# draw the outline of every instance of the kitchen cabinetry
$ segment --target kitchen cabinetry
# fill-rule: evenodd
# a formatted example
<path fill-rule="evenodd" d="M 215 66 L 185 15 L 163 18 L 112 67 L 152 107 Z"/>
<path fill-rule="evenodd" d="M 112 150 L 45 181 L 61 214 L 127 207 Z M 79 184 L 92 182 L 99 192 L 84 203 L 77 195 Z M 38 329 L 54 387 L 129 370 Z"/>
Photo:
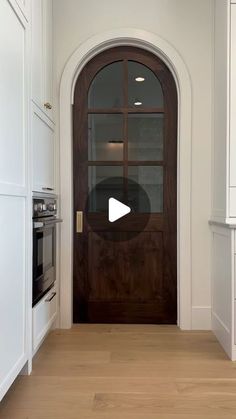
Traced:
<path fill-rule="evenodd" d="M 53 111 L 52 73 L 52 0 L 32 0 L 32 132 L 33 154 L 33 191 L 42 192 L 55 192 L 55 145 L 54 134 Z"/>
<path fill-rule="evenodd" d="M 30 372 L 32 356 L 56 318 L 56 298 L 48 302 L 44 300 L 32 311 L 32 190 L 50 192 L 55 190 L 55 173 L 54 157 L 55 153 L 52 99 L 52 0 L 0 0 L 0 7 L 0 122 L 0 223 L 1 227 L 0 242 L 0 285 L 1 289 L 0 300 L 0 328 L 2 338 L 0 344 L 0 401 L 23 368 L 25 372 Z"/>
<path fill-rule="evenodd" d="M 55 174 L 54 159 L 54 125 L 49 119 L 44 116 L 43 112 L 38 109 L 34 104 L 32 107 L 32 132 L 33 154 L 33 190 L 36 191 L 49 193 L 47 192 L 55 193 L 55 179 L 54 172 Z"/>
<path fill-rule="evenodd" d="M 214 68 L 215 72 L 214 77 L 214 124 L 213 169 L 213 198 L 212 219 L 216 221 L 223 222 L 230 224 L 235 224 L 236 218 L 236 165 L 235 161 L 236 151 L 236 120 L 235 116 L 236 112 L 236 81 L 235 77 L 236 71 L 236 4 L 231 4 L 229 0 L 215 0 L 215 39 Z"/>
<path fill-rule="evenodd" d="M 215 0 L 215 23 L 214 82 L 214 130 L 213 153 L 213 180 L 212 184 L 213 190 L 211 226 L 212 232 L 212 329 L 231 359 L 236 360 L 236 322 L 235 261 L 236 247 L 235 249 L 236 224 L 236 106 L 236 2 L 228 0 Z"/>
<path fill-rule="evenodd" d="M 30 313 L 30 302 L 29 298 L 31 281 L 30 239 L 32 235 L 30 217 L 30 209 L 31 200 L 28 179 L 28 162 L 29 143 L 28 130 L 29 88 L 28 84 L 29 76 L 28 68 L 29 56 L 29 26 L 26 18 L 19 8 L 18 3 L 13 0 L 0 0 L 0 7 L 0 92 L 0 208 L 0 223 L 1 227 L 0 242 L 0 328 L 1 332 L 0 347 L 0 401 L 29 358 L 28 344 L 29 336 L 28 314 Z"/>
<path fill-rule="evenodd" d="M 236 225 L 229 225 L 212 223 L 212 256 L 213 260 L 212 273 L 213 278 L 212 295 L 212 327 L 215 334 L 231 360 L 236 360 L 236 290 L 235 286 L 236 282 L 236 249 L 235 245 L 236 231 Z"/>
<path fill-rule="evenodd" d="M 29 21 L 30 17 L 30 0 L 16 0 L 17 5 L 18 5 L 20 10 L 23 14 L 26 20 Z"/>
<path fill-rule="evenodd" d="M 52 0 L 32 0 L 32 91 L 31 121 L 32 147 L 32 155 L 33 183 L 32 188 L 34 192 L 47 193 L 55 193 L 55 149 L 55 137 L 54 133 L 55 127 L 53 117 L 53 98 L 52 55 Z M 52 326 L 56 318 L 57 312 L 57 297 L 55 287 L 33 308 L 32 319 L 32 350 L 35 355 L 44 338 Z"/>
<path fill-rule="evenodd" d="M 49 118 L 53 120 L 52 73 L 52 0 L 32 0 L 32 100 Z"/>
<path fill-rule="evenodd" d="M 56 318 L 57 312 L 57 299 L 56 284 L 40 301 L 33 309 L 33 350 L 35 353 L 42 342 Z"/>

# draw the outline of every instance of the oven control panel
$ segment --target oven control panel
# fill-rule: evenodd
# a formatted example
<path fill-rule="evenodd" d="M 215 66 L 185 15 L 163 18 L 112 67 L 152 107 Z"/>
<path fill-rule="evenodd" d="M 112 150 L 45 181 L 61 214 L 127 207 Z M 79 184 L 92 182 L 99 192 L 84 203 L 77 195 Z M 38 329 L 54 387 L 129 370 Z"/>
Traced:
<path fill-rule="evenodd" d="M 52 197 L 37 197 L 33 198 L 33 218 L 37 218 L 51 216 L 55 216 L 57 213 L 57 202 L 56 198 Z"/>

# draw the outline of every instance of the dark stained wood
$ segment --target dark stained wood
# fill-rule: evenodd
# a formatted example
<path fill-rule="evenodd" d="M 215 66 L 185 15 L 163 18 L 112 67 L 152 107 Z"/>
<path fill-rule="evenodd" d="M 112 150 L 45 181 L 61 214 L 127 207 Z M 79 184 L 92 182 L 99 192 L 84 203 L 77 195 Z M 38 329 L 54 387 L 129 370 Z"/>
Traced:
<path fill-rule="evenodd" d="M 120 224 L 118 221 L 109 225 L 109 232 L 126 231 L 124 232 L 140 231 L 136 229 L 141 223 L 144 214 L 135 214 L 131 213 L 131 214 L 122 219 Z M 161 214 L 152 214 L 149 219 L 144 231 L 165 231 L 166 227 L 168 232 L 169 230 L 168 224 L 169 223 L 165 222 L 165 217 Z M 87 215 L 91 225 L 93 226 L 95 225 L 97 231 L 102 231 L 107 232 L 107 216 L 104 212 L 104 214 L 90 213 L 92 214 Z M 91 230 L 91 226 L 87 226 L 89 232 Z M 122 231 L 121 228 L 121 222 L 122 224 Z"/>
<path fill-rule="evenodd" d="M 112 108 L 106 109 L 108 108 L 103 108 L 95 109 L 97 108 L 92 109 L 88 109 L 88 113 L 91 114 L 117 114 L 128 113 L 133 114 L 139 113 L 137 114 L 148 113 L 153 113 L 164 114 L 164 108 L 160 108 L 146 107 L 145 108 L 141 107 L 136 108 L 132 107 L 133 108 L 124 107 L 122 108 Z"/>
<path fill-rule="evenodd" d="M 108 229 L 105 214 L 89 214 L 90 222 L 92 219 L 93 231 L 84 216 L 83 234 L 74 233 L 74 299 L 73 310 L 74 322 L 133 323 L 176 323 L 177 317 L 177 93 L 173 76 L 165 64 L 158 58 L 147 51 L 131 47 L 119 47 L 107 50 L 93 58 L 83 69 L 76 83 L 74 99 L 73 114 L 74 144 L 73 148 L 74 176 L 74 220 L 76 211 L 86 211 L 86 202 L 88 194 L 88 166 L 123 166 L 123 175 L 127 176 L 129 166 L 162 166 L 164 173 L 164 209 L 162 214 L 152 213 L 144 231 L 134 238 L 118 242 L 107 239 L 113 235 L 122 235 L 128 239 L 130 234 L 135 231 L 139 232 L 139 226 L 145 214 L 137 214 L 122 221 L 121 225 L 114 223 Z M 164 113 L 164 152 L 163 161 L 128 161 L 128 134 L 127 119 L 129 113 Z M 124 119 L 124 157 L 122 161 L 88 161 L 88 113 L 115 113 L 122 114 Z M 127 73 L 127 60 L 137 61 L 151 69 L 160 81 L 163 90 L 164 100 L 164 108 L 128 108 Z M 98 72 L 107 65 L 122 60 L 124 71 L 124 83 L 123 90 L 124 102 L 122 108 L 114 109 L 88 109 L 87 94 L 92 81 Z M 97 235 L 96 231 L 103 232 L 102 237 Z"/>
<path fill-rule="evenodd" d="M 165 166 L 164 161 L 156 161 L 158 160 L 152 161 L 147 161 L 143 160 L 141 163 L 141 161 L 137 161 L 131 160 L 133 161 L 129 161 L 128 164 L 130 166 L 141 166 L 139 165 L 146 166 Z M 124 164 L 124 160 L 122 161 L 100 161 L 96 160 L 98 161 L 88 161 L 87 164 L 89 166 L 112 166 L 116 165 L 119 166 Z"/>
<path fill-rule="evenodd" d="M 91 114 L 105 114 L 105 115 L 109 113 L 110 114 L 121 114 L 119 115 L 126 113 L 132 114 L 136 113 L 141 114 L 157 113 L 160 114 L 165 115 L 165 111 L 164 108 L 148 108 L 150 107 L 143 108 L 140 106 L 137 108 L 112 108 L 106 109 L 108 108 L 101 108 L 95 109 L 97 108 L 92 109 L 88 109 L 88 113 Z"/>

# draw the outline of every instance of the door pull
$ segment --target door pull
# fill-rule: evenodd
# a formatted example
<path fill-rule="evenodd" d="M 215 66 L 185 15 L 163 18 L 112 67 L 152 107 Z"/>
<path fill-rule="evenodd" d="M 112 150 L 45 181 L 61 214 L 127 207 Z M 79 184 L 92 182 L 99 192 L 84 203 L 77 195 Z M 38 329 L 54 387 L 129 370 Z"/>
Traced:
<path fill-rule="evenodd" d="M 81 211 L 77 211 L 76 214 L 76 232 L 78 233 L 82 233 L 83 231 L 83 212 Z"/>

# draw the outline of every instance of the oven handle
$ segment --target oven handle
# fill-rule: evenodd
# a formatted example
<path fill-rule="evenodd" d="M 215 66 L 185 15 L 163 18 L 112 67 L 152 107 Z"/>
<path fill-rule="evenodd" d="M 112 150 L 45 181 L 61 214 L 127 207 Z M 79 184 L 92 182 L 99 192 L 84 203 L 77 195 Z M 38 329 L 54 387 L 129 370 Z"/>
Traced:
<path fill-rule="evenodd" d="M 56 295 L 56 292 L 53 292 L 50 297 L 49 297 L 44 301 L 47 302 L 51 302 Z"/>
<path fill-rule="evenodd" d="M 33 229 L 38 229 L 53 227 L 55 224 L 60 223 L 64 220 L 58 218 L 53 220 L 47 221 L 37 221 L 33 222 Z"/>

